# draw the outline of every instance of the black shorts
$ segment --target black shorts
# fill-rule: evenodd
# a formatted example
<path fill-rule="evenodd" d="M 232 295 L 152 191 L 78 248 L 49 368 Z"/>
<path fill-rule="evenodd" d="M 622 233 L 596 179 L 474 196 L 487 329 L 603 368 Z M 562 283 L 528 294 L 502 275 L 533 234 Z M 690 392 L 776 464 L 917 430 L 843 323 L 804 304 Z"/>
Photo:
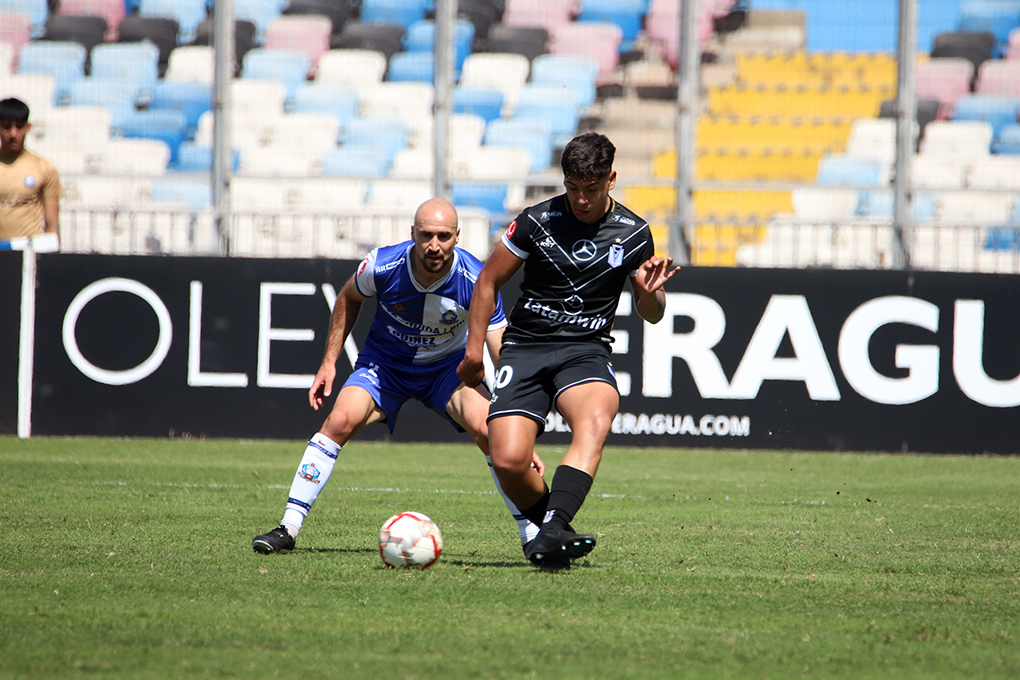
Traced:
<path fill-rule="evenodd" d="M 501 349 L 499 365 L 496 371 L 487 420 L 506 415 L 521 415 L 535 420 L 540 426 L 539 435 L 544 431 L 547 416 L 559 395 L 568 388 L 590 382 L 605 382 L 617 389 L 616 379 L 611 365 L 609 347 L 599 341 L 505 344 Z"/>

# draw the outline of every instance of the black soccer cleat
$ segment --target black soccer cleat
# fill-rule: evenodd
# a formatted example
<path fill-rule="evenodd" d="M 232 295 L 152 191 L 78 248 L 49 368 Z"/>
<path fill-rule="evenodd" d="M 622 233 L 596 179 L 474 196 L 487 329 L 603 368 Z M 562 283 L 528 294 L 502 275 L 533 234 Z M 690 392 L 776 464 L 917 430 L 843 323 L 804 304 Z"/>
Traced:
<path fill-rule="evenodd" d="M 596 541 L 595 536 L 578 534 L 562 529 L 543 528 L 535 538 L 525 548 L 525 555 L 533 564 L 545 568 L 553 568 L 553 563 L 584 557 L 595 547 Z"/>
<path fill-rule="evenodd" d="M 295 540 L 283 526 L 280 526 L 263 535 L 256 536 L 252 542 L 252 547 L 254 552 L 266 555 L 276 553 L 289 553 L 295 548 Z"/>

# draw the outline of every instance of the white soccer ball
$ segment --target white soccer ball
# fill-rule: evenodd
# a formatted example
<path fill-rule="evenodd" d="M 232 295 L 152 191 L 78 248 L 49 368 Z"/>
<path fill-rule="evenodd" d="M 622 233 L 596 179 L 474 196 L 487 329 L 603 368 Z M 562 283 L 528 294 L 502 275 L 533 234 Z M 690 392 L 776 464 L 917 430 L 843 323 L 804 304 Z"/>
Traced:
<path fill-rule="evenodd" d="M 424 569 L 435 563 L 440 557 L 443 546 L 442 535 L 437 525 L 426 515 L 416 512 L 401 512 L 389 518 L 382 526 L 379 537 L 379 549 L 381 558 L 386 565 L 392 568 L 413 568 Z"/>

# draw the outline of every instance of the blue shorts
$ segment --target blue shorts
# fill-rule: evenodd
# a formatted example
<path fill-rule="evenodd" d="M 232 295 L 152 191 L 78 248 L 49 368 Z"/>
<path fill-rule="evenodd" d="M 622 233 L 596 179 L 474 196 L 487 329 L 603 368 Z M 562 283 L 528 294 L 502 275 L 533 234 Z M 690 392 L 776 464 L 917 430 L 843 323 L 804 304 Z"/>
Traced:
<path fill-rule="evenodd" d="M 386 417 L 385 421 L 392 434 L 401 407 L 409 399 L 416 399 L 451 423 L 458 432 L 466 431 L 450 417 L 446 410 L 452 394 L 462 383 L 455 370 L 463 357 L 461 353 L 427 364 L 407 364 L 384 360 L 377 356 L 362 351 L 351 373 L 343 387 L 354 385 L 366 390 Z"/>

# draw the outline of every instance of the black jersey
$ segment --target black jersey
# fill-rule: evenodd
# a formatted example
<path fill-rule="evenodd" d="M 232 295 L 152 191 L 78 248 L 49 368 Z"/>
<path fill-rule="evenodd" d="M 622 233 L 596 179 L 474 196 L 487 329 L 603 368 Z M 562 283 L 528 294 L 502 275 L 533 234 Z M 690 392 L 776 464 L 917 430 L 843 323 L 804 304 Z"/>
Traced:
<path fill-rule="evenodd" d="M 597 340 L 608 343 L 621 293 L 628 278 L 646 261 L 654 255 L 654 244 L 647 222 L 613 199 L 610 211 L 600 220 L 590 225 L 577 220 L 571 211 L 564 194 L 527 209 L 509 226 L 501 240 L 511 252 L 525 260 L 521 295 L 509 316 L 510 323 L 504 335 L 504 341 Z"/>

